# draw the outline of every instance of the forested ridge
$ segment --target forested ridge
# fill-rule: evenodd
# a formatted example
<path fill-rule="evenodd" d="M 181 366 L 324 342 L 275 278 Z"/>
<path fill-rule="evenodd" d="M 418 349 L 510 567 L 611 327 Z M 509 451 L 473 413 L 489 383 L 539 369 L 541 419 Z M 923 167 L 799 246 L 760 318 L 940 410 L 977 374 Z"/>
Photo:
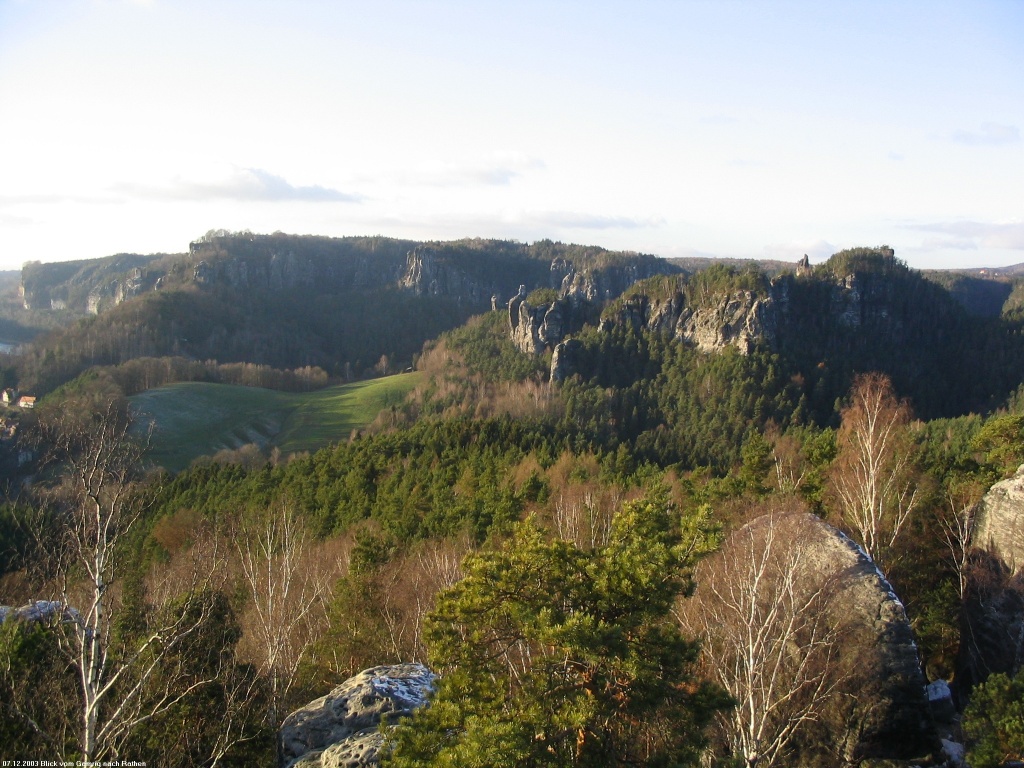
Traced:
<path fill-rule="evenodd" d="M 213 231 L 192 243 L 188 254 L 151 256 L 122 255 L 98 260 L 52 264 L 28 263 L 23 269 L 24 323 L 46 313 L 65 317 L 65 322 L 24 349 L 17 363 L 19 385 L 41 395 L 95 366 L 118 365 L 139 357 L 179 356 L 222 363 L 242 362 L 282 369 L 318 366 L 334 377 L 348 379 L 399 371 L 408 366 L 423 343 L 491 306 L 492 297 L 504 304 L 519 288 L 558 287 L 567 274 L 605 275 L 602 290 L 613 290 L 619 272 L 636 277 L 674 268 L 656 257 L 543 241 L 530 244 L 482 239 L 424 243 L 386 238 L 334 238 Z"/>
<path fill-rule="evenodd" d="M 397 275 L 431 249 L 451 271 L 408 287 L 373 287 L 316 301 L 294 287 L 275 294 L 295 309 L 275 321 L 265 293 L 237 303 L 207 286 L 150 291 L 41 339 L 6 375 L 52 391 L 18 426 L 33 477 L 0 510 L 0 604 L 53 600 L 42 618 L 0 624 L 0 741 L 51 759 L 133 759 L 160 766 L 273 764 L 277 729 L 287 713 L 368 666 L 407 661 L 428 661 L 442 676 L 433 705 L 398 728 L 385 761 L 395 765 L 858 765 L 875 758 L 943 765 L 937 737 L 888 737 L 885 723 L 864 720 L 875 741 L 841 741 L 829 729 L 849 698 L 856 632 L 803 623 L 782 644 L 797 650 L 779 670 L 794 687 L 778 700 L 760 700 L 726 673 L 729 621 L 698 621 L 711 609 L 701 579 L 723 594 L 743 593 L 742 567 L 714 583 L 716 558 L 759 530 L 755 521 L 804 513 L 844 531 L 882 572 L 910 622 L 922 679 L 951 681 L 965 716 L 960 738 L 976 768 L 1021 756 L 1015 657 L 1002 667 L 977 649 L 987 603 L 1021 599 L 1015 575 L 971 546 L 972 511 L 984 492 L 1024 464 L 1022 327 L 1006 291 L 1006 313 L 970 312 L 946 288 L 905 266 L 886 247 L 846 250 L 820 265 L 778 274 L 721 265 L 693 273 L 655 269 L 646 257 L 544 242 L 528 246 L 476 241 L 422 247 L 372 237 L 345 245 L 356 251 L 382 249 Z M 316 453 L 236 463 L 206 458 L 174 476 L 140 461 L 149 433 L 133 420 L 124 395 L 171 380 L 244 377 L 259 368 L 280 387 L 313 386 L 344 374 L 344 361 L 378 364 L 377 374 L 414 360 L 425 381 L 368 428 Z M 516 295 L 534 306 L 571 305 L 572 372 L 552 382 L 553 343 L 536 355 L 515 344 L 507 301 Z M 688 340 L 696 318 L 763 302 L 744 342 L 706 350 Z M 251 250 L 249 281 L 264 256 L 269 269 L 273 236 L 211 237 L 193 249 L 214 275 L 227 273 L 227 246 Z M 798 600 L 804 585 L 782 580 L 773 588 Z M 825 607 L 835 594 L 824 589 L 802 599 Z M 495 279 L 510 292 L 488 312 Z M 326 255 L 331 242 L 288 242 Z M 619 273 L 633 275 L 628 288 L 608 288 Z M 509 270 L 494 277 L 482 252 Z M 867 455 L 876 469 L 870 478 L 859 473 Z M 355 314 L 332 316 L 342 298 Z M 466 298 L 489 279 L 487 297 Z M 765 548 L 764 564 L 783 555 Z"/>

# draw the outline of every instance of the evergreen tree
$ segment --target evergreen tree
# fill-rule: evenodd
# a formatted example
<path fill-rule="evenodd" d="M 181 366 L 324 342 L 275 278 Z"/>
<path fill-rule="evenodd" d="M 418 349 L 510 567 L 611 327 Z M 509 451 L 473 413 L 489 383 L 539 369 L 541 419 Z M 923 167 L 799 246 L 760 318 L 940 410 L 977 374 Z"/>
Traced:
<path fill-rule="evenodd" d="M 431 705 L 397 728 L 386 764 L 399 768 L 434 765 L 457 766 L 684 765 L 694 763 L 704 742 L 703 727 L 728 701 L 719 689 L 694 679 L 696 644 L 684 638 L 669 616 L 674 600 L 687 585 L 694 542 L 683 542 L 669 505 L 659 499 L 627 503 L 614 519 L 608 545 L 587 552 L 563 540 L 549 541 L 533 522 L 519 524 L 505 546 L 471 556 L 465 563 L 466 578 L 441 595 L 426 628 L 430 659 L 442 680 Z"/>
<path fill-rule="evenodd" d="M 964 713 L 963 727 L 969 741 L 968 762 L 975 768 L 996 768 L 1024 758 L 1024 680 L 1009 678 L 1002 673 L 993 675 L 972 693 L 971 701 Z"/>

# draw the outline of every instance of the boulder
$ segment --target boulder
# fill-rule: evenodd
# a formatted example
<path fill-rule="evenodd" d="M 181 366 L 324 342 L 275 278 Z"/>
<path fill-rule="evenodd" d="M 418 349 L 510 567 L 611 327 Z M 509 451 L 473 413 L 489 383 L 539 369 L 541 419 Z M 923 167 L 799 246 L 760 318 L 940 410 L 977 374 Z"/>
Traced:
<path fill-rule="evenodd" d="M 748 631 L 734 615 L 746 615 L 746 611 L 715 613 L 723 595 L 748 594 L 756 588 L 758 605 L 779 602 L 779 614 L 773 614 L 781 632 L 768 635 L 796 649 L 795 659 L 808 652 L 808 664 L 830 666 L 823 689 L 831 692 L 819 702 L 816 713 L 791 745 L 795 749 L 785 764 L 794 768 L 808 768 L 831 764 L 857 765 L 867 761 L 905 761 L 940 751 L 925 692 L 926 683 L 905 609 L 874 562 L 849 538 L 814 515 L 797 511 L 782 511 L 758 517 L 734 533 L 718 554 L 704 562 L 696 573 L 697 587 L 693 600 L 713 607 L 697 615 L 705 617 L 693 625 L 700 633 L 709 632 L 708 648 L 734 648 L 718 634 Z M 792 603 L 784 601 L 783 595 L 797 595 L 796 604 L 805 606 L 797 615 L 797 626 L 806 620 L 806 610 L 824 618 L 824 623 L 802 629 L 791 636 L 786 634 Z M 831 650 L 808 651 L 802 643 L 809 637 L 829 638 Z M 723 616 L 728 625 L 708 623 L 706 616 Z M 766 661 L 766 670 L 775 662 Z"/>
<path fill-rule="evenodd" d="M 951 689 L 946 681 L 941 679 L 934 681 L 927 686 L 926 693 L 931 711 L 934 719 L 937 723 L 952 724 L 956 716 L 956 709 L 953 699 Z"/>
<path fill-rule="evenodd" d="M 279 731 L 279 747 L 280 763 L 284 768 L 353 768 L 377 765 L 383 736 L 379 728 L 383 717 L 387 716 L 390 721 L 407 716 L 426 703 L 435 686 L 436 676 L 422 664 L 400 664 L 370 668 L 347 680 L 332 691 L 290 714 L 284 721 Z"/>
<path fill-rule="evenodd" d="M 80 615 L 77 610 L 59 601 L 33 601 L 21 607 L 0 606 L 0 625 L 8 620 L 15 621 L 22 621 L 27 623 L 38 622 L 76 622 L 80 620 Z"/>
<path fill-rule="evenodd" d="M 989 552 L 998 558 L 1014 575 L 1024 568 L 1024 464 L 1013 477 L 995 484 L 981 500 L 975 510 L 975 525 L 972 542 L 975 547 Z"/>

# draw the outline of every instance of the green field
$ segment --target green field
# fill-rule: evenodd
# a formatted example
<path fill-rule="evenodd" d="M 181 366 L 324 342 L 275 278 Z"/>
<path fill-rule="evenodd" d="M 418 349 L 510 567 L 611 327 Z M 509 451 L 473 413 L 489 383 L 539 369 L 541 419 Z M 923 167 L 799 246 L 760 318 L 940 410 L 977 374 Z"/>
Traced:
<path fill-rule="evenodd" d="M 150 390 L 131 398 L 143 423 L 151 421 L 155 424 L 151 460 L 175 472 L 185 468 L 196 458 L 254 443 L 263 448 L 277 447 L 284 453 L 316 450 L 336 441 L 348 439 L 352 431 L 371 423 L 381 410 L 399 404 L 420 379 L 420 374 L 408 373 L 303 393 L 288 393 L 264 389 L 205 383 L 181 383 Z"/>

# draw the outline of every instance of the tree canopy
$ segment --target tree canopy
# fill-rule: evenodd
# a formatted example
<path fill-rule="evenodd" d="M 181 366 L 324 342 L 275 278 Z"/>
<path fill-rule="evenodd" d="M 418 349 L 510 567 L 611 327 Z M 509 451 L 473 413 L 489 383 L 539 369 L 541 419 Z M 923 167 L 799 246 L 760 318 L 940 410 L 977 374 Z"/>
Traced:
<path fill-rule="evenodd" d="M 534 522 L 520 523 L 504 546 L 471 556 L 465 564 L 466 578 L 441 595 L 426 627 L 431 662 L 442 678 L 432 704 L 398 727 L 387 764 L 396 768 L 435 765 L 457 766 L 694 765 L 703 742 L 703 729 L 716 711 L 728 704 L 724 692 L 694 678 L 697 645 L 684 637 L 669 616 L 675 598 L 687 585 L 694 551 L 702 540 L 699 528 L 685 541 L 670 506 L 658 497 L 629 503 L 614 518 L 608 545 L 588 551 L 563 540 L 549 540 Z"/>

